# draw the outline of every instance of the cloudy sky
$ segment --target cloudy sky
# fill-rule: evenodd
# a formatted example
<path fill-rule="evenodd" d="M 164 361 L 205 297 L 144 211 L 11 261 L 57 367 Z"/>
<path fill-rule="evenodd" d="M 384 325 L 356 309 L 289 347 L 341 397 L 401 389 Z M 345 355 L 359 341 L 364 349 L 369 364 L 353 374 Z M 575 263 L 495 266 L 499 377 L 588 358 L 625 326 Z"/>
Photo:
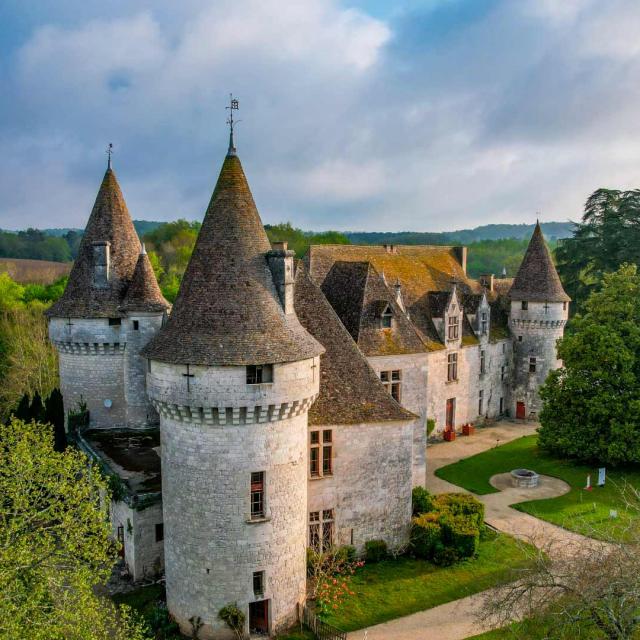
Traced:
<path fill-rule="evenodd" d="M 286 221 L 308 229 L 393 230 L 445 230 L 495 222 L 531 222 L 539 211 L 542 220 L 577 219 L 588 194 L 599 186 L 627 188 L 640 186 L 640 2 L 634 0 L 201 0 L 37 0 L 0 0 L 0 228 L 84 226 L 106 164 L 105 145 L 115 144 L 114 165 L 133 216 L 144 220 L 201 219 L 228 143 L 224 107 L 231 91 L 240 98 L 237 146 L 264 222 Z"/>

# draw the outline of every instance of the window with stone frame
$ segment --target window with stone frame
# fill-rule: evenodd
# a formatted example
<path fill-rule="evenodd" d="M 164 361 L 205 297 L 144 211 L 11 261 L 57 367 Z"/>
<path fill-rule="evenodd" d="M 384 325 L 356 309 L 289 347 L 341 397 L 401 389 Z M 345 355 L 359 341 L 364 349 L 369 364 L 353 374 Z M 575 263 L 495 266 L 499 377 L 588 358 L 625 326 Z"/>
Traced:
<path fill-rule="evenodd" d="M 484 375 L 486 372 L 486 352 L 484 349 L 480 351 L 480 375 Z"/>
<path fill-rule="evenodd" d="M 269 364 L 265 364 L 261 365 L 246 365 L 246 382 L 248 385 L 268 383 L 273 383 L 273 365 Z"/>
<path fill-rule="evenodd" d="M 567 309 L 567 303 L 565 300 L 563 303 L 563 311 L 566 311 Z"/>
<path fill-rule="evenodd" d="M 528 301 L 523 301 L 525 300 L 521 301 L 521 309 L 524 310 L 528 310 Z"/>
<path fill-rule="evenodd" d="M 251 519 L 261 519 L 265 517 L 265 472 L 263 471 L 251 473 L 250 501 L 251 507 Z"/>
<path fill-rule="evenodd" d="M 448 340 L 458 340 L 459 336 L 460 316 L 458 314 L 452 315 L 454 314 L 448 316 L 448 332 L 447 336 Z"/>
<path fill-rule="evenodd" d="M 529 373 L 536 373 L 537 363 L 537 358 L 532 356 L 530 357 L 529 358 Z"/>
<path fill-rule="evenodd" d="M 381 328 L 392 328 L 393 318 L 393 314 L 390 306 L 388 304 L 381 315 Z"/>
<path fill-rule="evenodd" d="M 333 471 L 333 442 L 331 429 L 325 429 L 321 430 L 314 430 L 310 431 L 309 472 L 311 478 L 319 478 L 332 475 Z"/>
<path fill-rule="evenodd" d="M 334 509 L 326 509 L 321 511 L 313 511 L 309 513 L 309 546 L 316 551 L 321 552 L 328 550 L 333 545 L 334 531 Z"/>
<path fill-rule="evenodd" d="M 401 393 L 402 375 L 401 370 L 380 371 L 380 380 L 382 381 L 383 385 L 394 399 L 399 403 L 401 402 Z"/>
<path fill-rule="evenodd" d="M 458 354 L 455 352 L 448 354 L 447 363 L 447 381 L 452 382 L 457 381 L 458 377 Z"/>
<path fill-rule="evenodd" d="M 254 595 L 258 596 L 262 596 L 264 594 L 265 586 L 265 571 L 253 571 L 252 583 Z"/>
<path fill-rule="evenodd" d="M 479 415 L 483 415 L 484 411 L 484 390 L 479 390 L 478 399 L 478 413 Z"/>
<path fill-rule="evenodd" d="M 488 331 L 488 327 L 489 323 L 488 314 L 486 311 L 481 312 L 480 330 L 482 335 L 487 335 Z"/>

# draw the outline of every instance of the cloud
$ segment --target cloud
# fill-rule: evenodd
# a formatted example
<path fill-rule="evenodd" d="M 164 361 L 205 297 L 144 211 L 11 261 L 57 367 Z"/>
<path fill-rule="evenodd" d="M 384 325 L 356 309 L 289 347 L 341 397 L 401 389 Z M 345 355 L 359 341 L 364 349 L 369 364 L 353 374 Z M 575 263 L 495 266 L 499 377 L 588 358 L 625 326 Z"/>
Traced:
<path fill-rule="evenodd" d="M 5 53 L 3 83 L 12 99 L 0 104 L 0 227 L 84 225 L 104 166 L 104 148 L 110 140 L 117 146 L 114 162 L 133 216 L 150 219 L 199 218 L 205 210 L 226 145 L 224 105 L 230 90 L 240 96 L 241 107 L 237 138 L 243 162 L 265 223 L 288 219 L 307 228 L 438 230 L 486 223 L 531 220 L 541 210 L 543 219 L 577 217 L 589 192 L 602 185 L 633 187 L 640 158 L 636 116 L 640 103 L 640 46 L 635 34 L 640 28 L 640 7 L 632 0 L 612 0 L 605 4 L 589 0 L 438 0 L 377 3 L 376 16 L 337 0 L 308 0 L 288 4 L 273 0 L 115 1 L 108 6 L 70 0 L 54 4 L 43 0 L 40 17 L 29 26 L 24 40 Z M 21 3 L 12 9 L 24 24 Z"/>

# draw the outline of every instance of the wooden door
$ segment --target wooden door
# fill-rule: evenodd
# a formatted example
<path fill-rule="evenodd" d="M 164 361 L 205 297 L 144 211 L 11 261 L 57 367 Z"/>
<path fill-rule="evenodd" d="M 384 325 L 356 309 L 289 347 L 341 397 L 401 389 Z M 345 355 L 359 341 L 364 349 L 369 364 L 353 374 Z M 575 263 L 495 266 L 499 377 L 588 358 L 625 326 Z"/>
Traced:
<path fill-rule="evenodd" d="M 526 417 L 526 410 L 525 403 L 523 402 L 517 402 L 516 409 L 516 418 L 524 420 Z"/>
<path fill-rule="evenodd" d="M 446 430 L 455 430 L 455 410 L 456 398 L 451 398 L 446 400 Z"/>
<path fill-rule="evenodd" d="M 263 600 L 250 603 L 249 606 L 249 624 L 250 632 L 256 632 L 266 634 L 268 633 L 268 600 Z"/>

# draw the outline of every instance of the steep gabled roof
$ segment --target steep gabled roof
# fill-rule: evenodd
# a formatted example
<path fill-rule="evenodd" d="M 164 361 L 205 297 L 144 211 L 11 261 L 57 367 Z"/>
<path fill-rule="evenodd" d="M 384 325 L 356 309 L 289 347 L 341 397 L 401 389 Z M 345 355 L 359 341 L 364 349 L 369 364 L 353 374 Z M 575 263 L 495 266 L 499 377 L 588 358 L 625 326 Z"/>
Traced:
<path fill-rule="evenodd" d="M 299 264 L 296 273 L 294 303 L 296 312 L 302 324 L 325 348 L 325 353 L 320 358 L 320 394 L 309 412 L 309 425 L 329 425 L 354 424 L 412 420 L 417 417 L 397 404 L 384 387 L 320 290 L 307 273 L 303 265 Z"/>
<path fill-rule="evenodd" d="M 523 300 L 557 302 L 567 302 L 571 300 L 564 290 L 546 243 L 539 223 L 537 223 L 524 257 L 509 293 L 510 299 Z"/>
<path fill-rule="evenodd" d="M 300 324 L 295 313 L 285 315 L 268 266 L 266 255 L 271 248 L 239 159 L 235 154 L 228 154 L 224 161 L 190 260 L 184 275 L 176 301 L 168 321 L 142 352 L 146 357 L 175 364 L 238 365 L 289 362 L 310 358 L 321 354 L 322 348 Z"/>
<path fill-rule="evenodd" d="M 148 256 L 143 246 L 139 256 L 131 282 L 127 290 L 121 309 L 125 311 L 152 312 L 161 312 L 166 310 L 171 306 L 163 296 L 154 274 L 153 269 Z"/>
<path fill-rule="evenodd" d="M 48 317 L 72 317 L 87 318 L 116 317 L 121 315 L 119 308 L 132 278 L 138 258 L 140 243 L 114 172 L 110 167 L 106 172 L 99 190 L 80 245 L 78 254 L 70 274 L 67 286 L 62 296 L 47 311 Z M 106 287 L 94 287 L 93 242 L 110 242 L 110 277 Z"/>

